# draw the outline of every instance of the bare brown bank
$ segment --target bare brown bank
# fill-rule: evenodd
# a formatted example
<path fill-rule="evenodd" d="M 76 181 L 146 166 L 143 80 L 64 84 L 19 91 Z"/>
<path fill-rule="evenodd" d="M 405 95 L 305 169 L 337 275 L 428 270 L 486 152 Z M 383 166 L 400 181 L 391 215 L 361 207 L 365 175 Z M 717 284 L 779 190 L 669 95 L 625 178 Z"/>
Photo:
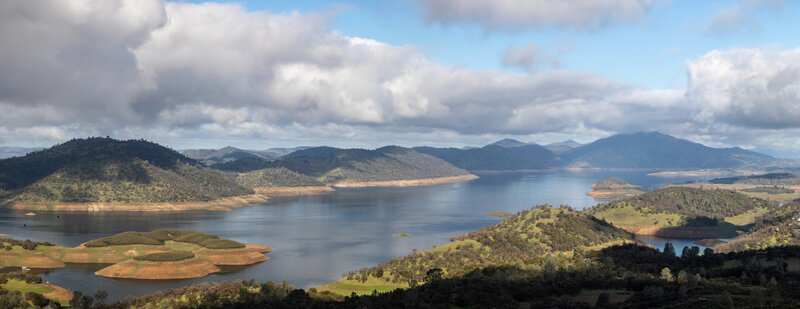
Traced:
<path fill-rule="evenodd" d="M 400 187 L 423 186 L 442 184 L 453 183 L 476 179 L 479 177 L 468 173 L 468 175 L 432 178 L 405 180 L 380 181 L 358 182 L 340 182 L 333 185 L 333 187 L 347 188 L 370 187 Z"/>

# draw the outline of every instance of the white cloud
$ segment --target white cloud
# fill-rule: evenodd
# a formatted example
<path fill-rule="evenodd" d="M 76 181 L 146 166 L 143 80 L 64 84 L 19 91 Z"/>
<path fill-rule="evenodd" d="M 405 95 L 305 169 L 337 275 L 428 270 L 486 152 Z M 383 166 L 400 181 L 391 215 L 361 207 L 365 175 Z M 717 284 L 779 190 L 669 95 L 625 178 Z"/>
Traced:
<path fill-rule="evenodd" d="M 783 7 L 790 5 L 786 0 L 743 0 L 740 4 L 733 5 L 719 10 L 708 26 L 708 31 L 718 35 L 734 32 L 743 31 L 752 31 L 759 30 L 760 26 L 756 15 L 762 12 L 776 13 Z"/>
<path fill-rule="evenodd" d="M 643 20 L 653 6 L 655 1 L 651 0 L 529 0 L 525 1 L 515 0 L 416 0 L 421 8 L 426 19 L 431 22 L 448 23 L 475 23 L 489 30 L 507 30 L 534 29 L 550 27 L 563 27 L 584 30 L 596 30 L 617 23 L 639 22 Z"/>
<path fill-rule="evenodd" d="M 556 68 L 560 66 L 557 57 L 542 51 L 534 44 L 529 44 L 520 48 L 510 45 L 504 51 L 501 58 L 502 64 L 507 67 L 514 67 L 519 68 L 525 71 L 532 72 L 538 71 L 541 68 L 547 67 L 552 68 Z"/>

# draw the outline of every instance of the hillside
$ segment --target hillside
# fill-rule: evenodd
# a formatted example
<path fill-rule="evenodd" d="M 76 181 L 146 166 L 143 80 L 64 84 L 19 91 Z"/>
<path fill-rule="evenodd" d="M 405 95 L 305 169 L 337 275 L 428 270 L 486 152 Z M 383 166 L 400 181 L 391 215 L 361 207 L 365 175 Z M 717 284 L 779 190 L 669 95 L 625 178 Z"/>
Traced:
<path fill-rule="evenodd" d="M 108 138 L 75 139 L 22 157 L 0 160 L 0 186 L 9 191 L 5 203 L 26 203 L 41 204 L 64 203 L 137 203 L 196 202 L 216 200 L 220 198 L 252 194 L 252 190 L 236 184 L 217 171 L 203 168 L 194 161 L 172 150 L 153 143 L 140 140 L 120 141 Z"/>
<path fill-rule="evenodd" d="M 581 146 L 581 144 L 573 140 L 568 140 L 560 142 L 545 145 L 544 147 L 553 152 L 559 154 L 565 153 Z"/>
<path fill-rule="evenodd" d="M 375 150 L 355 149 L 340 149 L 329 147 L 318 147 L 297 151 L 275 161 L 247 162 L 243 159 L 213 166 L 213 168 L 244 172 L 256 169 L 273 168 L 281 168 L 314 178 L 322 183 L 363 182 L 406 180 L 434 178 L 469 175 L 467 171 L 455 167 L 441 160 L 429 155 L 419 153 L 410 149 L 393 146 L 387 146 Z"/>
<path fill-rule="evenodd" d="M 269 168 L 251 171 L 250 172 L 238 174 L 235 178 L 236 183 L 249 188 L 293 187 L 322 186 L 325 184 L 311 177 L 281 167 L 279 168 Z"/>
<path fill-rule="evenodd" d="M 519 146 L 508 147 L 492 144 L 479 148 L 462 149 L 452 148 L 414 147 L 415 151 L 431 155 L 441 159 L 457 167 L 472 171 L 499 171 L 544 169 L 558 167 L 560 161 L 554 153 L 541 146 L 533 144 L 527 144 Z"/>
<path fill-rule="evenodd" d="M 272 160 L 277 157 L 263 152 L 248 150 L 244 150 L 228 146 L 220 149 L 207 149 L 187 150 L 183 152 L 184 155 L 197 161 L 209 165 L 219 163 L 227 162 L 243 158 L 249 158 L 265 160 Z"/>
<path fill-rule="evenodd" d="M 743 194 L 728 190 L 707 190 L 683 187 L 669 187 L 651 191 L 641 195 L 598 205 L 585 211 L 587 213 L 638 234 L 663 235 L 667 236 L 708 238 L 719 237 L 731 237 L 737 235 L 737 230 L 746 230 L 746 225 L 752 223 L 755 217 L 772 208 L 766 200 L 749 197 Z"/>
<path fill-rule="evenodd" d="M 569 167 L 635 168 L 725 168 L 767 164 L 776 160 L 770 156 L 738 148 L 713 148 L 656 132 L 619 134 L 584 145 L 566 153 L 562 157 Z"/>
<path fill-rule="evenodd" d="M 749 232 L 740 236 L 725 244 L 720 245 L 715 248 L 720 251 L 739 251 L 761 249 L 778 246 L 800 246 L 800 213 L 800 203 L 788 203 L 781 207 L 774 209 L 758 218 Z"/>
<path fill-rule="evenodd" d="M 620 229 L 568 208 L 558 208 L 542 205 L 518 213 L 498 223 L 464 235 L 458 236 L 456 241 L 434 249 L 411 254 L 405 257 L 394 259 L 376 266 L 349 273 L 346 278 L 337 282 L 343 284 L 361 277 L 366 278 L 381 279 L 386 283 L 407 283 L 411 281 L 422 282 L 428 270 L 435 268 L 442 269 L 442 277 L 454 277 L 466 274 L 476 269 L 513 263 L 530 264 L 538 264 L 546 255 L 590 248 L 596 248 L 633 239 L 633 235 Z"/>
<path fill-rule="evenodd" d="M 28 153 L 41 150 L 43 148 L 36 148 L 14 147 L 0 147 L 0 159 L 4 159 L 13 157 L 22 156 Z"/>

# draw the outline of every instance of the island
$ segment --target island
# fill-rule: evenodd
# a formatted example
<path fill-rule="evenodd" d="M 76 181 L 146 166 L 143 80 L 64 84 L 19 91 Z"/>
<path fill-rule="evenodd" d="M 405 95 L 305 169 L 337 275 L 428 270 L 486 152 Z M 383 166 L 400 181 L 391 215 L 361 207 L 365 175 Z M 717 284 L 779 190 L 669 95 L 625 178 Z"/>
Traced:
<path fill-rule="evenodd" d="M 617 177 L 607 177 L 590 186 L 592 190 L 586 194 L 596 199 L 608 200 L 606 199 L 615 199 L 634 196 L 644 193 L 643 189 L 648 189 L 645 187 L 635 186 L 628 183 L 622 179 Z"/>
<path fill-rule="evenodd" d="M 114 278 L 149 279 L 181 279 L 202 277 L 221 271 L 217 266 L 234 265 L 249 265 L 269 260 L 264 254 L 275 250 L 271 247 L 241 243 L 203 232 L 176 230 L 157 230 L 149 232 L 126 232 L 89 241 L 73 248 L 58 247 L 46 242 L 23 241 L 7 238 L 1 239 L 5 249 L 0 252 L 0 265 L 8 265 L 43 269 L 64 267 L 66 263 L 112 264 L 96 272 L 97 275 Z"/>

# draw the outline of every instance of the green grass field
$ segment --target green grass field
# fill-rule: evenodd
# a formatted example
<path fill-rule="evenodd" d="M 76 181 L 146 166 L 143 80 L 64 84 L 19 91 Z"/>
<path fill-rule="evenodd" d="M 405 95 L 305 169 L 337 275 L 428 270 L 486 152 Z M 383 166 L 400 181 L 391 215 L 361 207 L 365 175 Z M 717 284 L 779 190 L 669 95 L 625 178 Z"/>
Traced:
<path fill-rule="evenodd" d="M 339 280 L 317 288 L 318 291 L 329 291 L 341 295 L 348 296 L 352 293 L 355 293 L 359 295 L 366 295 L 370 294 L 375 290 L 380 293 L 392 291 L 399 288 L 403 289 L 408 288 L 408 284 L 404 283 L 392 283 L 391 281 L 387 281 L 383 278 L 377 278 L 370 276 L 367 281 L 363 283 L 358 280 L 347 280 L 345 277 Z M 392 278 L 387 276 L 386 278 L 390 279 Z"/>

